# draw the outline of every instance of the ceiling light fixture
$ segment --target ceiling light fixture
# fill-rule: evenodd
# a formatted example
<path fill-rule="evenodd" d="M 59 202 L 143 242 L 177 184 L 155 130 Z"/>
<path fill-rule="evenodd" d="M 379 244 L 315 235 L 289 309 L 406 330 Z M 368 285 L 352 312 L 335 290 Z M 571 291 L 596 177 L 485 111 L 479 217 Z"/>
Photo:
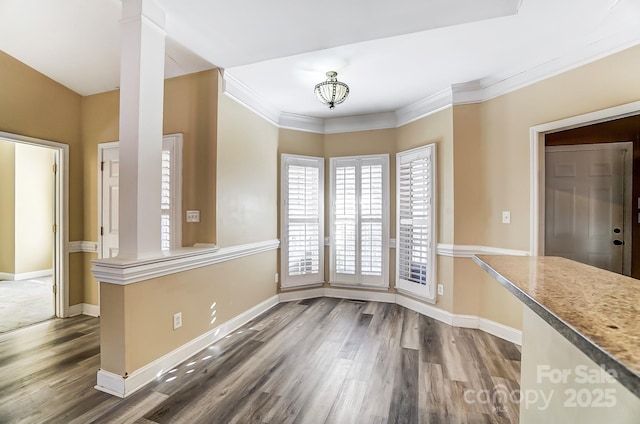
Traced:
<path fill-rule="evenodd" d="M 337 104 L 344 102 L 349 93 L 349 89 L 348 85 L 337 80 L 337 72 L 333 71 L 326 72 L 327 80 L 316 85 L 314 91 L 317 97 L 323 104 L 328 105 L 330 110 L 333 110 Z"/>

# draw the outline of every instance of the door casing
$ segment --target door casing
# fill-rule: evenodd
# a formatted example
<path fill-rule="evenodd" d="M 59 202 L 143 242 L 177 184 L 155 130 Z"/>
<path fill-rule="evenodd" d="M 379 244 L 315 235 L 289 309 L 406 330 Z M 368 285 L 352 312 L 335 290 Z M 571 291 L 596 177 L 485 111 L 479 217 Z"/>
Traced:
<path fill-rule="evenodd" d="M 545 141 L 545 134 L 599 123 L 640 114 L 640 101 L 630 103 L 560 120 L 534 126 L 530 128 L 530 245 L 529 254 L 535 256 L 543 256 L 545 243 Z"/>
<path fill-rule="evenodd" d="M 68 210 L 69 206 L 69 146 L 61 143 L 4 132 L 0 132 L 0 139 L 9 142 L 26 144 L 48 148 L 55 152 L 57 171 L 54 177 L 55 187 L 54 224 L 57 230 L 54 234 L 53 275 L 56 286 L 56 292 L 54 301 L 55 307 L 55 317 L 62 318 L 69 316 L 69 214 Z"/>

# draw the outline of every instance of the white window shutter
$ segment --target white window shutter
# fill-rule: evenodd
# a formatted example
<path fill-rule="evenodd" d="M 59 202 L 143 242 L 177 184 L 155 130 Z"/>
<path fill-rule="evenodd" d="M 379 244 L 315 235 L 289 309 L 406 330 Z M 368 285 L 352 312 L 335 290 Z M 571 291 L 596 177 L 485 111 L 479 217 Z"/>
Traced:
<path fill-rule="evenodd" d="M 162 160 L 161 191 L 161 250 L 168 250 L 182 247 L 182 210 L 181 206 L 182 190 L 181 176 L 182 166 L 182 134 L 163 135 Z"/>
<path fill-rule="evenodd" d="M 355 157 L 331 158 L 331 211 L 330 215 L 331 231 L 331 283 L 337 285 L 370 286 L 388 286 L 388 199 L 389 195 L 388 182 L 388 155 L 372 155 Z"/>
<path fill-rule="evenodd" d="M 436 231 L 435 206 L 436 144 L 432 144 L 397 154 L 396 177 L 397 212 L 396 217 L 397 224 L 396 235 L 397 240 L 396 255 L 396 280 L 397 288 L 431 301 L 435 301 Z"/>
<path fill-rule="evenodd" d="M 281 287 L 286 288 L 323 283 L 324 276 L 324 160 L 320 158 L 291 155 L 283 154 L 281 158 L 281 169 L 282 223 L 281 227 L 282 237 L 281 264 L 282 282 Z"/>

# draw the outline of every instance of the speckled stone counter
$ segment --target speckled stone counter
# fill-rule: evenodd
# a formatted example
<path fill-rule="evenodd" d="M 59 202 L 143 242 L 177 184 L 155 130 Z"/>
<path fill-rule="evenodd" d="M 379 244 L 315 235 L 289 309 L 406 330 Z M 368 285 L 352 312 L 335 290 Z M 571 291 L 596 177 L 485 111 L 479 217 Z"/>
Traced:
<path fill-rule="evenodd" d="M 524 257 L 479 255 L 472 259 L 546 322 L 596 363 L 615 371 L 617 380 L 640 399 L 640 281 L 559 257 Z"/>

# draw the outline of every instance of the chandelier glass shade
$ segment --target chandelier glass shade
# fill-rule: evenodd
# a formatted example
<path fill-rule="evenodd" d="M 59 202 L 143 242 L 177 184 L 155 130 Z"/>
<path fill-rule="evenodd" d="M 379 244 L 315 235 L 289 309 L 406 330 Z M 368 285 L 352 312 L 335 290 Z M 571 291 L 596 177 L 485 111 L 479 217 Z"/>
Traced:
<path fill-rule="evenodd" d="M 337 80 L 337 72 L 333 71 L 326 72 L 327 80 L 316 85 L 314 91 L 317 97 L 323 104 L 328 105 L 330 110 L 334 109 L 336 104 L 340 104 L 345 101 L 349 93 L 349 89 L 348 85 Z"/>

